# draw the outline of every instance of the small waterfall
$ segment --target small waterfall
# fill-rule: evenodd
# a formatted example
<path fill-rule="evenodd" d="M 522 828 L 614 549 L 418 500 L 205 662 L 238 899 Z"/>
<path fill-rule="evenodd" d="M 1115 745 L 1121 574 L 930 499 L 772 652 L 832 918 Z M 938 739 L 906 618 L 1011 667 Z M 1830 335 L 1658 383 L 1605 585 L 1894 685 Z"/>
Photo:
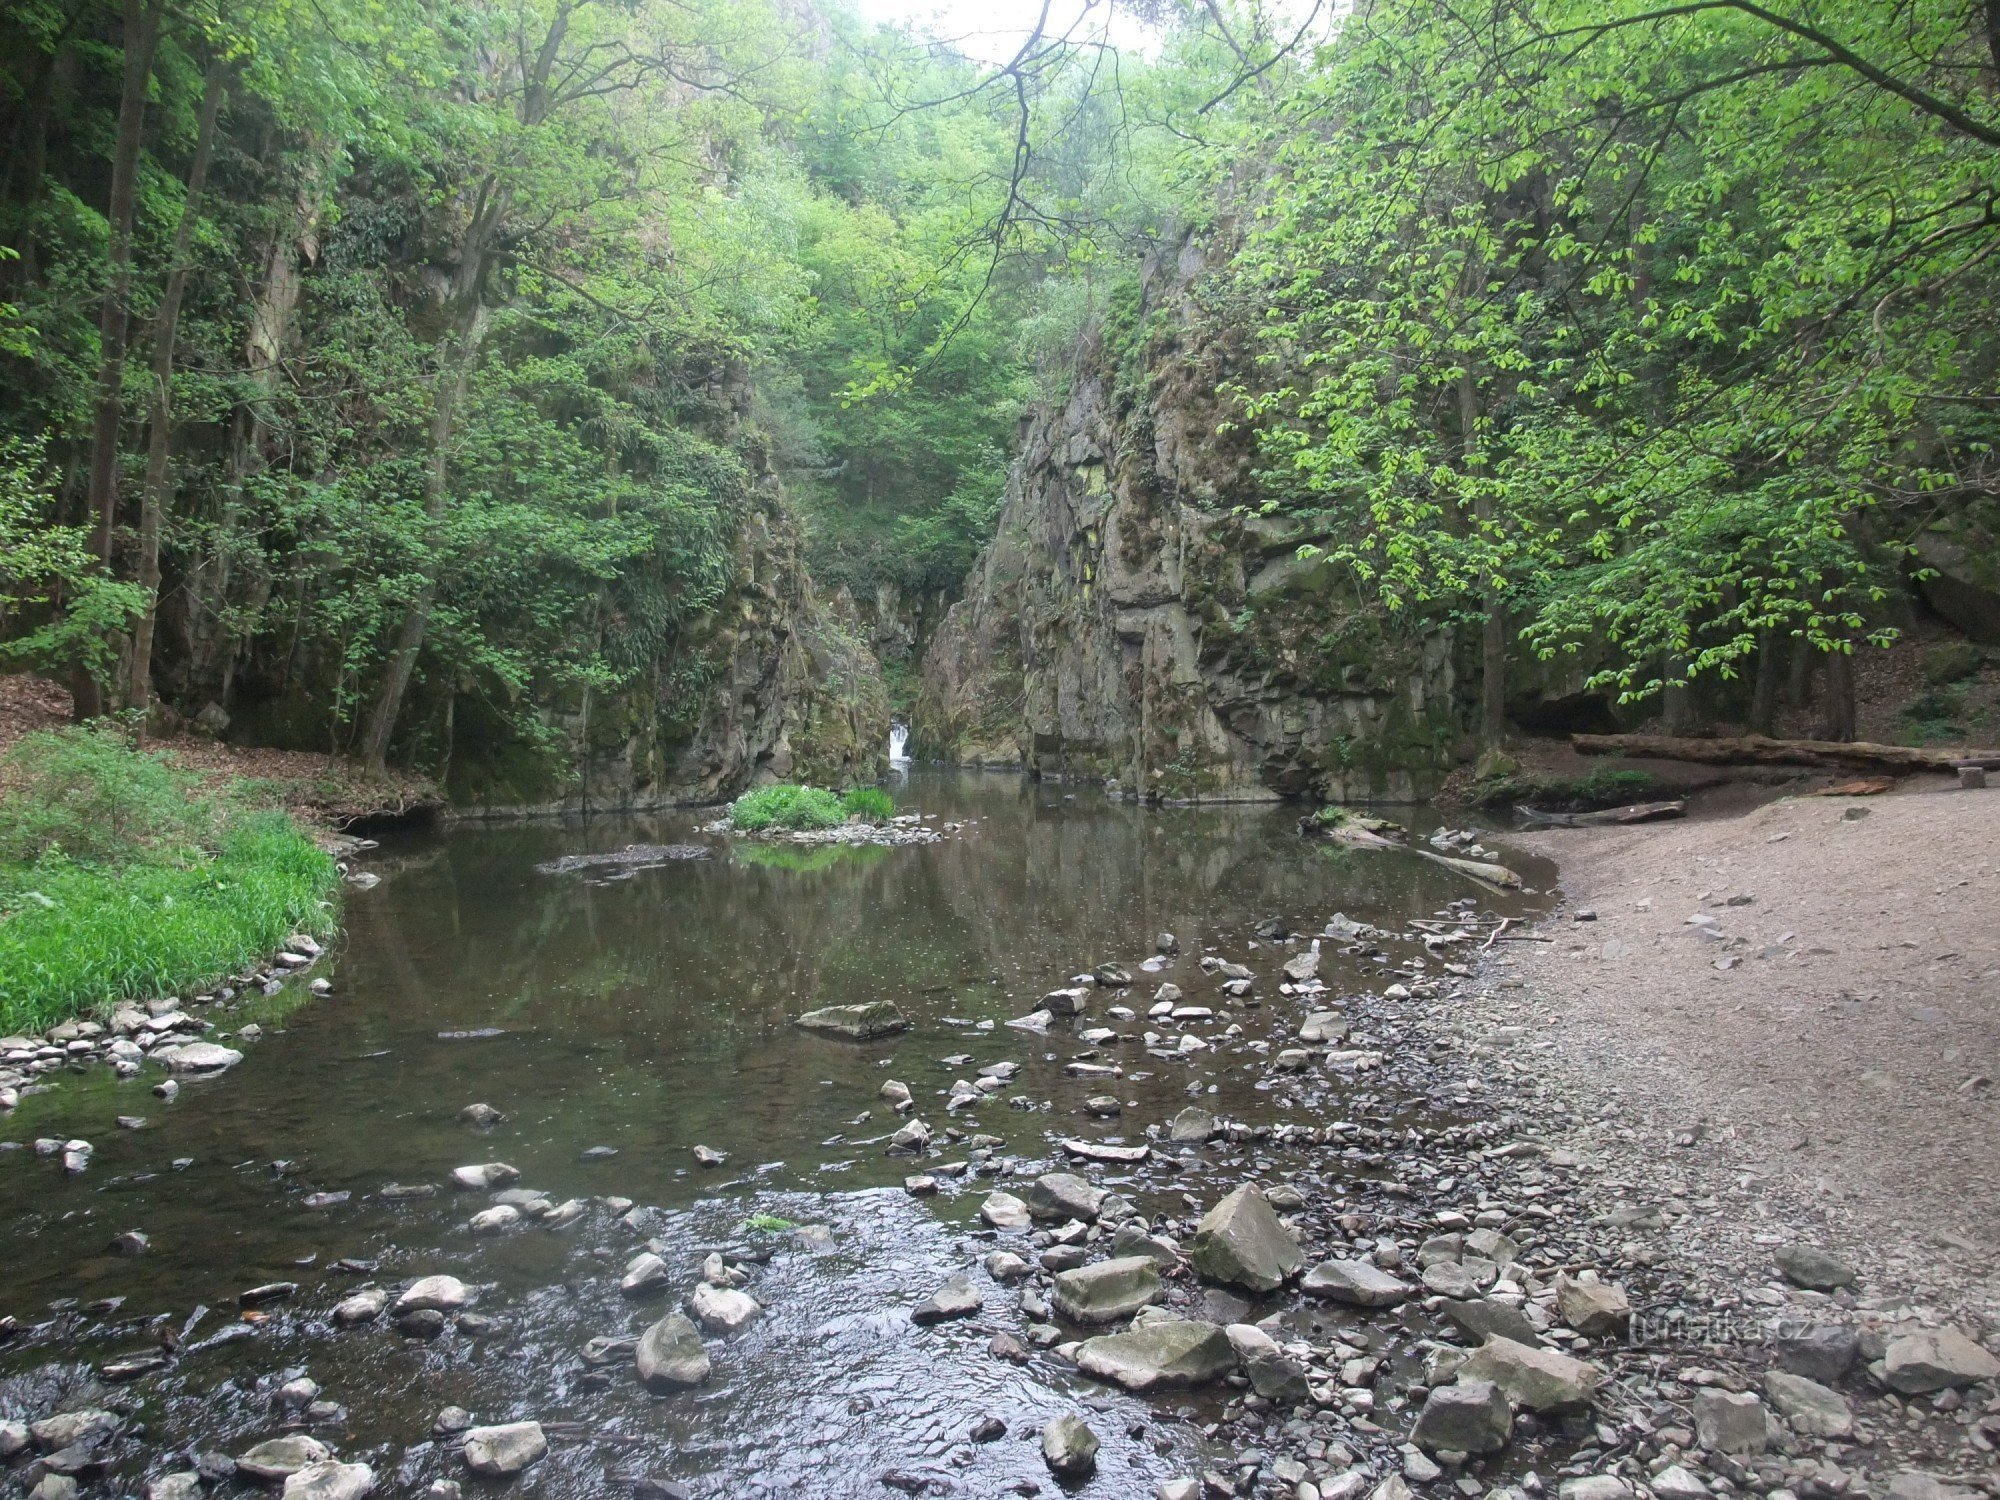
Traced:
<path fill-rule="evenodd" d="M 892 722 L 889 737 L 889 758 L 892 764 L 907 765 L 910 759 L 907 752 L 908 730 L 904 724 Z"/>

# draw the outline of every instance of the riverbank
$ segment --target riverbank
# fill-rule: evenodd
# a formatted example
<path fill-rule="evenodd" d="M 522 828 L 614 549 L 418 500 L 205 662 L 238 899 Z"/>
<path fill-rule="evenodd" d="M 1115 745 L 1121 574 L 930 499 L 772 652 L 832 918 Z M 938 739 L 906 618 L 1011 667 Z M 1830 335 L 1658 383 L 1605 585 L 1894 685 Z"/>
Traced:
<path fill-rule="evenodd" d="M 1745 1268 L 1768 1260 L 1761 1240 L 1779 1223 L 1810 1231 L 1889 1283 L 2000 1321 L 2000 1281 L 1990 1237 L 2000 1198 L 2000 791 L 1959 792 L 1939 777 L 1875 798 L 1803 796 L 1668 824 L 1544 832 L 1514 842 L 1559 862 L 1565 905 L 1540 933 L 1552 942 L 1513 945 L 1456 1018 L 1466 1039 L 1486 1048 L 1504 1027 L 1503 1068 L 1533 1088 L 1545 1105 L 1576 1113 L 1575 1143 L 1656 1184 L 1662 1198 L 1715 1205 L 1684 1216 L 1690 1251 L 1709 1264 Z"/>

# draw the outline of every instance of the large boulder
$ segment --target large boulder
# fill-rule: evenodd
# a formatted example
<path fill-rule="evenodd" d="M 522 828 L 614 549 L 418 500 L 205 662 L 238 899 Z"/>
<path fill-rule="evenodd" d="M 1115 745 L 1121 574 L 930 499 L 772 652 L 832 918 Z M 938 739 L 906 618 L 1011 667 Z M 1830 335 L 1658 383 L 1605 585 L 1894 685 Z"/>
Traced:
<path fill-rule="evenodd" d="M 1892 1389 L 1907 1394 L 1924 1394 L 2000 1378 L 2000 1360 L 1954 1328 L 1903 1333 L 1889 1341 L 1883 1361 L 1883 1379 Z"/>
<path fill-rule="evenodd" d="M 548 1443 L 541 1425 L 533 1420 L 471 1428 L 464 1433 L 463 1454 L 467 1466 L 483 1477 L 505 1477 L 517 1474 L 544 1456 L 548 1450 Z"/>
<path fill-rule="evenodd" d="M 1156 1262 L 1148 1256 L 1131 1256 L 1098 1262 L 1058 1273 L 1054 1279 L 1054 1303 L 1059 1312 L 1077 1322 L 1108 1324 L 1128 1317 L 1159 1299 L 1162 1290 Z"/>
<path fill-rule="evenodd" d="M 1374 1308 L 1394 1305 L 1409 1297 L 1414 1289 L 1407 1283 L 1381 1268 L 1360 1260 L 1337 1259 L 1324 1262 L 1309 1271 L 1300 1285 L 1305 1294 L 1355 1306 Z"/>
<path fill-rule="evenodd" d="M 712 1368 L 699 1331 L 684 1313 L 676 1310 L 652 1325 L 640 1339 L 635 1351 L 635 1361 L 638 1377 L 650 1390 L 666 1391 L 699 1385 L 707 1379 Z"/>
<path fill-rule="evenodd" d="M 1749 1393 L 1735 1393 L 1711 1388 L 1699 1391 L 1694 1398 L 1692 1409 L 1699 1443 L 1707 1451 L 1735 1456 L 1753 1456 L 1764 1452 L 1769 1442 L 1769 1415 L 1758 1397 Z"/>
<path fill-rule="evenodd" d="M 318 1440 L 306 1434 L 287 1434 L 260 1442 L 235 1459 L 236 1472 L 251 1479 L 271 1483 L 285 1480 L 310 1466 L 324 1462 L 330 1457 L 329 1450 Z"/>
<path fill-rule="evenodd" d="M 1493 1337 L 1469 1357 L 1459 1368 L 1459 1379 L 1486 1380 L 1497 1386 L 1514 1406 L 1542 1413 L 1570 1410 L 1586 1406 L 1605 1376 L 1599 1367 L 1550 1349 L 1533 1347 L 1502 1337 Z"/>
<path fill-rule="evenodd" d="M 1304 1256 L 1297 1240 L 1280 1220 L 1256 1185 L 1247 1183 L 1228 1194 L 1202 1218 L 1189 1245 L 1189 1261 L 1197 1272 L 1207 1279 L 1261 1293 L 1274 1291 L 1301 1268 Z"/>
<path fill-rule="evenodd" d="M 1094 1471 L 1099 1443 L 1091 1429 L 1075 1414 L 1065 1414 L 1052 1420 L 1042 1428 L 1041 1442 L 1044 1459 L 1049 1470 L 1061 1481 L 1078 1481 L 1086 1478 Z"/>
<path fill-rule="evenodd" d="M 997 1190 L 988 1195 L 980 1208 L 980 1216 L 989 1225 L 996 1228 L 1025 1228 L 1030 1225 L 1032 1217 L 1028 1204 L 1015 1195 Z"/>
<path fill-rule="evenodd" d="M 907 1030 L 910 1023 L 893 1002 L 884 1000 L 860 1004 L 823 1007 L 798 1016 L 796 1025 L 815 1033 L 863 1042 Z"/>
<path fill-rule="evenodd" d="M 240 1063 L 245 1054 L 212 1042 L 193 1042 L 179 1045 L 155 1049 L 149 1054 L 154 1061 L 165 1063 L 171 1071 L 186 1073 L 217 1073 Z"/>
<path fill-rule="evenodd" d="M 329 1460 L 309 1465 L 293 1473 L 283 1482 L 283 1500 L 363 1500 L 374 1490 L 375 1478 L 372 1469 L 366 1464 L 350 1464 Z"/>
<path fill-rule="evenodd" d="M 1474 1298 L 1461 1300 L 1447 1300 L 1440 1309 L 1442 1317 L 1463 1334 L 1478 1343 L 1494 1338 L 1504 1338 L 1519 1344 L 1536 1348 L 1544 1346 L 1540 1332 L 1520 1309 L 1508 1303 L 1492 1298 Z"/>
<path fill-rule="evenodd" d="M 1076 1365 L 1084 1374 L 1136 1391 L 1193 1386 L 1218 1380 L 1236 1366 L 1236 1355 L 1224 1331 L 1213 1324 L 1156 1316 L 1124 1332 L 1086 1340 L 1076 1350 Z"/>
<path fill-rule="evenodd" d="M 1496 1452 L 1505 1446 L 1511 1437 L 1512 1417 L 1505 1394 L 1491 1381 L 1461 1379 L 1455 1384 L 1432 1389 L 1410 1436 L 1413 1443 L 1429 1452 L 1456 1452 L 1475 1455 Z"/>

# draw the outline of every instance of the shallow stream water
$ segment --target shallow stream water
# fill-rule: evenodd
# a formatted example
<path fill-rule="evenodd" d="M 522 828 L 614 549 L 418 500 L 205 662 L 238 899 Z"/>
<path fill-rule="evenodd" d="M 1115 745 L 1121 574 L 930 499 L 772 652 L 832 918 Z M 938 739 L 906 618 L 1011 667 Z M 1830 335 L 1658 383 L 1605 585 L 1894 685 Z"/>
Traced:
<path fill-rule="evenodd" d="M 1267 918 L 1313 934 L 1335 913 L 1395 926 L 1469 896 L 1502 913 L 1530 908 L 1411 855 L 1328 850 L 1295 836 L 1296 808 L 1142 809 L 1017 778 L 918 771 L 898 788 L 903 805 L 962 825 L 934 845 L 836 850 L 734 844 L 702 833 L 697 814 L 454 829 L 393 840 L 367 859 L 382 883 L 347 895 L 343 942 L 312 971 L 334 981 L 331 998 L 270 1012 L 244 1063 L 165 1102 L 96 1068 L 0 1118 L 0 1141 L 84 1137 L 97 1151 L 81 1177 L 24 1148 L 0 1152 L 0 1309 L 25 1327 L 0 1349 L 0 1419 L 90 1400 L 95 1367 L 187 1328 L 174 1364 L 125 1388 L 145 1436 L 122 1450 L 107 1493 L 281 1431 L 275 1386 L 307 1373 L 344 1412 L 314 1433 L 397 1495 L 464 1473 L 430 1424 L 451 1403 L 490 1423 L 532 1417 L 550 1426 L 554 1449 L 518 1483 L 537 1496 L 626 1495 L 632 1475 L 684 1482 L 699 1496 L 880 1495 L 887 1475 L 906 1489 L 979 1496 L 1053 1489 L 1034 1434 L 1051 1415 L 1082 1408 L 1104 1444 L 1087 1497 L 1146 1495 L 1158 1478 L 1199 1470 L 1217 1394 L 1139 1401 L 1083 1380 L 1046 1353 L 1019 1367 L 987 1352 L 994 1332 L 1021 1328 L 1015 1293 L 984 1278 L 979 1257 L 1026 1238 L 982 1229 L 976 1209 L 993 1183 L 971 1175 L 922 1200 L 903 1192 L 906 1175 L 967 1157 L 946 1126 L 1000 1137 L 1011 1162 L 1058 1165 L 1062 1137 L 1135 1144 L 1194 1098 L 1233 1120 L 1380 1118 L 1454 1108 L 1451 1100 L 1388 1096 L 1366 1077 L 1276 1075 L 1269 1061 L 1311 1006 L 1278 993 L 1278 966 L 1299 949 L 1255 938 Z M 769 1252 L 750 1289 L 769 1310 L 743 1334 L 710 1343 L 716 1374 L 699 1392 L 655 1398 L 635 1383 L 628 1358 L 593 1368 L 579 1354 L 593 1336 L 638 1334 L 694 1283 L 706 1248 Z M 416 1342 L 383 1322 L 336 1333 L 326 1311 L 359 1285 L 432 1273 L 477 1282 L 492 1331 Z M 1149 1211 L 1184 1214 L 1259 1170 L 1254 1152 L 1223 1147 L 1084 1172 Z M 464 1225 L 484 1197 L 449 1190 L 454 1166 L 511 1162 L 527 1188 L 594 1201 L 581 1223 L 474 1240 Z M 1109 960 L 1131 967 L 1139 983 L 1043 1036 L 1005 1026 L 1069 976 Z M 802 1033 L 792 1018 L 813 1007 L 888 998 L 914 1022 L 902 1036 L 857 1045 Z M 1186 1027 L 1219 1045 L 1181 1058 L 1148 1053 L 1144 1009 L 1162 980 L 1219 1014 Z M 877 1094 L 887 1078 L 905 1080 L 938 1139 L 928 1163 L 886 1156 L 882 1139 L 901 1122 Z M 908 1310 L 968 1267 L 987 1298 L 982 1317 L 919 1330 Z M 537 868 L 565 856 L 611 852 L 636 842 L 702 844 L 709 856 L 646 867 Z M 621 1297 L 620 1270 L 651 1236 L 679 1278 L 666 1299 Z M 976 1109 L 946 1114 L 948 1085 L 1001 1060 L 1021 1065 L 1010 1084 Z M 1257 1004 L 1230 1001 L 1197 962 L 1208 951 L 1257 972 Z M 1120 998 L 1140 1014 L 1098 1051 L 1075 1036 Z M 244 1322 L 238 1295 L 266 1282 L 297 1282 L 299 1291 Z M 1329 955 L 1323 973 L 1333 999 L 1383 981 Z M 643 1233 L 620 1223 L 596 1201 L 617 1194 L 642 1205 Z M 458 1114 L 476 1100 L 505 1112 L 505 1123 L 475 1132 Z M 1080 1054 L 1124 1069 L 1111 1081 L 1067 1075 Z M 127 1228 L 150 1236 L 150 1254 L 121 1257 L 108 1244 Z M 1161 931 L 1178 935 L 1181 957 L 1143 973 Z M 1115 1119 L 1087 1115 L 1082 1100 L 1108 1091 L 1125 1105 Z M 429 1199 L 383 1201 L 389 1183 L 440 1185 Z M 967 1440 L 986 1415 L 1007 1423 L 999 1442 Z M 782 1226 L 826 1225 L 831 1241 L 806 1240 Z M 696 1144 L 728 1154 L 722 1167 L 697 1166 Z"/>

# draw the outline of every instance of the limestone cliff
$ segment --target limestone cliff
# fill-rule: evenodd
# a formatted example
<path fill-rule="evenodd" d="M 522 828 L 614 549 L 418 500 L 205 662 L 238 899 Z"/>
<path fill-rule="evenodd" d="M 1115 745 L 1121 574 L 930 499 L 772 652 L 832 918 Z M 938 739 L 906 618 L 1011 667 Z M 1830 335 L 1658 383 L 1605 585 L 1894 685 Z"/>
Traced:
<path fill-rule="evenodd" d="M 890 710 L 880 668 L 849 605 L 820 597 L 806 569 L 798 529 L 773 481 L 766 481 L 736 537 L 731 588 L 720 604 L 637 680 L 612 693 L 583 700 L 553 717 L 563 743 L 553 763 L 565 768 L 551 777 L 547 753 L 510 765 L 505 755 L 471 764 L 452 786 L 453 800 L 470 812 L 574 812 L 716 802 L 748 787 L 779 780 L 845 787 L 884 775 Z"/>
<path fill-rule="evenodd" d="M 1156 264 L 1081 351 L 1066 400 L 1027 416 L 998 530 L 926 652 L 912 736 L 916 754 L 962 763 L 1024 766 L 1041 774 L 1117 781 L 1125 790 L 1163 799 L 1277 798 L 1413 799 L 1430 793 L 1450 768 L 1460 735 L 1451 639 L 1403 635 L 1334 568 L 1297 557 L 1312 534 L 1297 523 L 1254 515 L 1261 496 L 1246 439 L 1223 431 L 1228 409 L 1217 387 L 1250 366 L 1231 310 L 1204 305 L 1203 255 L 1191 243 L 1174 263 Z"/>

